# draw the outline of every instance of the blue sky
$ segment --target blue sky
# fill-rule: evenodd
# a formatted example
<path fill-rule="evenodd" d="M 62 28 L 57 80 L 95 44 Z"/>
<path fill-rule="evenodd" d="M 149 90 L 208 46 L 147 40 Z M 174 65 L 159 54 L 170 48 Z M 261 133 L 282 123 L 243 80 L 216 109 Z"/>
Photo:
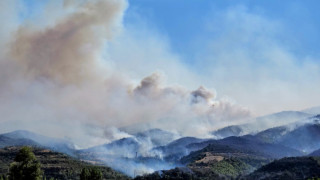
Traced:
<path fill-rule="evenodd" d="M 22 5 L 22 9 L 19 14 L 19 16 L 23 22 L 24 19 L 30 19 L 34 18 L 42 13 L 44 7 L 48 1 L 46 0 L 38 1 L 40 0 L 27 0 L 29 1 L 24 0 L 20 0 Z"/>
<path fill-rule="evenodd" d="M 280 21 L 285 29 L 285 33 L 280 34 L 278 38 L 282 40 L 284 44 L 297 54 L 302 56 L 309 55 L 314 55 L 319 56 L 319 45 L 320 35 L 319 37 L 320 24 L 319 20 L 320 16 L 318 9 L 320 2 L 315 0 L 302 1 L 294 0 L 285 0 L 281 1 L 275 0 L 262 1 L 248 0 L 243 1 L 221 0 L 216 1 L 208 0 L 147 0 L 129 0 L 130 5 L 125 18 L 125 23 L 134 23 L 135 20 L 133 14 L 137 14 L 143 18 L 149 25 L 155 28 L 161 33 L 167 35 L 170 40 L 172 49 L 180 54 L 184 55 L 185 61 L 197 61 L 191 57 L 194 52 L 194 41 L 200 38 L 206 38 L 214 36 L 213 32 L 208 31 L 205 26 L 209 16 L 214 20 L 213 12 L 222 11 L 237 6 L 245 6 L 249 12 L 255 13 L 265 17 L 271 20 Z"/>

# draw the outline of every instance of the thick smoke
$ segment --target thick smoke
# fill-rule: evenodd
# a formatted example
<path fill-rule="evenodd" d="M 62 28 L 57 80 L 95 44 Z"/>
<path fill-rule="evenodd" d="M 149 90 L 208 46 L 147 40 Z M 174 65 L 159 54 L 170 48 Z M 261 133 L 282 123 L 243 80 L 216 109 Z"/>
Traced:
<path fill-rule="evenodd" d="M 191 94 L 193 97 L 193 101 L 194 103 L 198 103 L 200 101 L 210 102 L 214 97 L 215 99 L 215 93 L 214 93 L 210 91 L 209 91 L 202 86 L 201 86 L 196 90 L 191 92 Z"/>
<path fill-rule="evenodd" d="M 195 90 L 191 90 L 180 85 L 167 85 L 165 79 L 165 74 L 156 72 L 142 79 L 139 83 L 135 83 L 137 79 L 129 78 L 127 72 L 119 71 L 111 66 L 108 58 L 104 56 L 106 43 L 114 38 L 122 29 L 121 20 L 127 6 L 126 0 L 110 0 L 76 1 L 63 1 L 61 7 L 66 8 L 64 15 L 47 23 L 34 25 L 26 22 L 18 23 L 7 28 L 9 38 L 2 38 L 0 61 L 0 97 L 1 131 L 10 131 L 18 129 L 24 129 L 50 136 L 66 137 L 75 143 L 79 148 L 83 148 L 101 144 L 124 138 L 122 147 L 111 143 L 110 148 L 101 148 L 103 153 L 107 163 L 120 170 L 124 163 L 128 169 L 127 174 L 134 175 L 137 169 L 149 172 L 160 169 L 172 168 L 176 164 L 169 164 L 161 159 L 162 154 L 152 148 L 168 143 L 181 136 L 191 136 L 208 137 L 213 129 L 240 122 L 250 116 L 250 112 L 246 109 L 227 99 L 218 100 L 216 91 L 201 86 Z M 153 129 L 158 128 L 171 132 L 158 135 L 158 131 L 151 131 L 146 134 L 138 134 L 143 130 Z M 150 158 L 142 164 L 139 158 Z"/>
<path fill-rule="evenodd" d="M 23 73 L 25 78 L 32 80 L 38 80 L 51 81 L 60 85 L 65 85 L 76 84 L 88 81 L 94 81 L 102 75 L 97 71 L 99 67 L 97 59 L 105 38 L 109 38 L 112 33 L 111 25 L 115 22 L 115 17 L 119 15 L 123 8 L 123 4 L 115 1 L 98 1 L 93 3 L 88 3 L 79 9 L 78 11 L 59 22 L 55 26 L 45 28 L 44 30 L 34 31 L 28 27 L 23 26 L 18 29 L 11 47 L 11 58 L 15 61 Z"/>
<path fill-rule="evenodd" d="M 181 135 L 206 137 L 211 130 L 251 117 L 249 111 L 227 99 L 217 100 L 216 92 L 201 86 L 196 90 L 192 90 L 176 85 L 167 85 L 164 79 L 165 75 L 156 72 L 141 80 L 140 84 L 135 84 L 136 79 L 129 78 L 126 72 L 120 72 L 108 65 L 109 59 L 103 56 L 105 44 L 122 30 L 121 22 L 127 5 L 125 0 L 95 0 L 93 1 L 65 1 L 62 5 L 66 8 L 73 8 L 73 11 L 40 28 L 27 23 L 21 23 L 13 32 L 10 40 L 5 43 L 6 51 L 2 53 L 0 71 L 0 112 L 2 116 L 2 130 L 10 131 L 18 128 L 22 128 L 53 136 L 67 136 L 77 143 L 81 147 L 86 147 L 96 144 L 101 144 L 112 140 L 132 136 L 126 132 L 118 130 L 118 128 L 130 130 L 135 126 L 137 131 L 145 128 L 159 128 L 171 131 Z"/>

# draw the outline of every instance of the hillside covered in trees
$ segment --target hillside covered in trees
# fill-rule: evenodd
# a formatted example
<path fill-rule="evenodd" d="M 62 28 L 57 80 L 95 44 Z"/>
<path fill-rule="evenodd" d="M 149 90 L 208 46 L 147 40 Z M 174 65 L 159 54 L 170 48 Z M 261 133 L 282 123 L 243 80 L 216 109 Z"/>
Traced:
<path fill-rule="evenodd" d="M 125 180 L 130 178 L 116 171 L 115 171 L 108 167 L 100 165 L 93 165 L 89 163 L 78 160 L 67 155 L 42 148 L 33 147 L 32 151 L 35 155 L 36 159 L 39 161 L 41 169 L 43 172 L 43 178 L 50 179 L 50 178 L 62 180 L 69 179 L 80 179 L 80 176 L 83 169 L 96 169 L 102 173 L 102 179 L 114 179 Z M 11 165 L 14 161 L 19 151 L 22 147 L 13 146 L 0 149 L 0 176 L 8 176 L 8 171 Z"/>

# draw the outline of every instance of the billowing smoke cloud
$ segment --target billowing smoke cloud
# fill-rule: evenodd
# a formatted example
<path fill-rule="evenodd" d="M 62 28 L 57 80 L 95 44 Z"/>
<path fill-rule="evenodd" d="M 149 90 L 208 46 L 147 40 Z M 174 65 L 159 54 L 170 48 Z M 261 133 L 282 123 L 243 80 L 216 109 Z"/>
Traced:
<path fill-rule="evenodd" d="M 121 77 L 111 78 L 107 79 L 108 72 L 100 57 L 105 40 L 111 38 L 113 33 L 117 30 L 118 24 L 126 7 L 126 1 L 118 1 L 109 0 L 105 1 L 90 1 L 75 5 L 76 9 L 73 13 L 67 15 L 52 25 L 39 28 L 34 27 L 29 24 L 21 24 L 12 35 L 10 40 L 5 45 L 9 48 L 1 58 L 1 72 L 0 87 L 2 116 L 7 118 L 1 119 L 5 123 L 12 123 L 11 127 L 19 128 L 23 128 L 25 124 L 31 124 L 25 128 L 42 129 L 44 123 L 46 131 L 53 129 L 65 135 L 69 134 L 66 128 L 59 128 L 58 123 L 63 123 L 60 127 L 72 125 L 76 121 L 75 127 L 80 126 L 84 123 L 95 124 L 90 121 L 101 121 L 103 106 L 107 101 L 108 91 L 121 84 Z M 38 127 L 33 127 L 35 123 L 40 123 Z"/>
<path fill-rule="evenodd" d="M 81 7 L 78 11 L 59 22 L 53 27 L 48 27 L 44 30 L 34 31 L 27 26 L 23 26 L 18 29 L 11 47 L 11 54 L 12 58 L 17 64 L 26 77 L 32 80 L 42 79 L 58 83 L 62 85 L 80 83 L 86 81 L 90 81 L 99 78 L 103 74 L 97 74 L 99 66 L 97 60 L 98 56 L 105 38 L 110 38 L 112 31 L 111 25 L 115 22 L 115 17 L 119 15 L 123 8 L 123 2 L 109 1 L 98 1 L 88 3 Z"/>
<path fill-rule="evenodd" d="M 1 58 L 0 74 L 0 112 L 2 116 L 1 129 L 7 131 L 22 128 L 53 136 L 67 136 L 77 143 L 81 147 L 86 147 L 107 142 L 112 140 L 132 136 L 125 131 L 120 131 L 118 127 L 128 131 L 133 129 L 140 130 L 144 128 L 159 128 L 175 132 L 181 135 L 206 137 L 211 130 L 251 117 L 249 111 L 227 99 L 218 100 L 215 91 L 201 86 L 194 91 L 179 85 L 167 85 L 164 79 L 165 75 L 157 72 L 146 77 L 138 84 L 124 72 L 118 70 L 109 65 L 110 59 L 103 56 L 105 45 L 122 30 L 121 21 L 128 3 L 123 0 L 95 0 L 93 1 L 64 1 L 62 6 L 74 10 L 39 28 L 27 23 L 21 23 L 13 32 L 11 38 L 5 45 L 8 49 Z"/>
<path fill-rule="evenodd" d="M 198 103 L 199 101 L 204 100 L 207 102 L 210 102 L 214 97 L 215 99 L 215 95 L 214 93 L 209 91 L 202 86 L 199 87 L 199 88 L 191 93 L 194 98 L 193 101 L 194 103 Z"/>

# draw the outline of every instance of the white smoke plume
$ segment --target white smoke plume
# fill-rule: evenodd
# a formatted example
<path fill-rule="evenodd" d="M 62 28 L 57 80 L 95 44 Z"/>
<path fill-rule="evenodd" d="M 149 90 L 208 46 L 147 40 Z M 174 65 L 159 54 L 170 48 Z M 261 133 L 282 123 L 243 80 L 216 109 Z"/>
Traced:
<path fill-rule="evenodd" d="M 251 114 L 249 110 L 229 100 L 218 100 L 215 90 L 209 90 L 202 86 L 196 90 L 190 90 L 180 85 L 166 85 L 163 74 L 156 72 L 141 80 L 140 84 L 134 83 L 137 79 L 131 79 L 127 74 L 109 66 L 109 59 L 102 56 L 106 43 L 122 31 L 122 18 L 128 3 L 123 0 L 63 1 L 63 7 L 67 9 L 74 8 L 70 12 L 41 27 L 21 22 L 12 32 L 9 40 L 2 44 L 6 51 L 1 52 L 0 67 L 0 98 L 1 130 L 6 131 L 22 128 L 53 136 L 67 136 L 77 143 L 81 147 L 86 147 L 107 142 L 112 140 L 132 136 L 117 129 L 138 125 L 145 125 L 149 128 L 162 128 L 183 135 L 206 137 L 211 130 L 248 118 Z"/>

